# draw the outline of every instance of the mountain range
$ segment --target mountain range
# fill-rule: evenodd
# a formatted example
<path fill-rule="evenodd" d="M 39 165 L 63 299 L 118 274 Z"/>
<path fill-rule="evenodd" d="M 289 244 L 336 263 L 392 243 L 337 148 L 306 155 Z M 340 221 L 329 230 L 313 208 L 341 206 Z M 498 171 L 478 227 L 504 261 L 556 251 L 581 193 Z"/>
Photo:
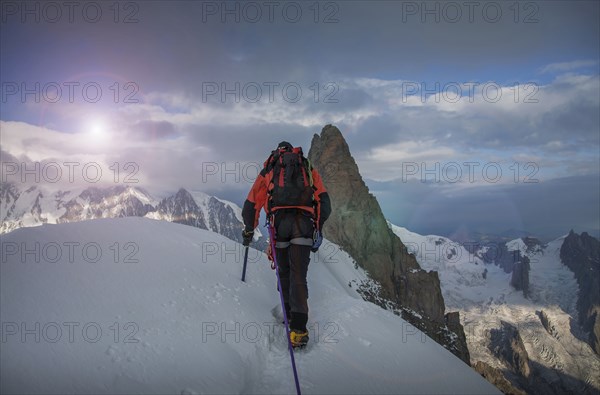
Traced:
<path fill-rule="evenodd" d="M 150 195 L 146 190 L 140 187 L 119 185 L 105 188 L 91 187 L 80 190 L 58 191 L 48 191 L 42 187 L 36 185 L 20 188 L 19 184 L 12 182 L 0 183 L 0 209 L 1 215 L 0 235 L 21 227 L 33 226 L 49 223 L 64 223 L 103 218 L 136 217 L 145 217 L 193 226 L 215 232 L 238 242 L 242 242 L 241 231 L 243 225 L 240 207 L 228 201 L 199 192 L 190 192 L 182 188 L 172 195 L 159 200 Z M 258 231 L 256 246 L 260 248 L 266 243 L 259 239 L 261 235 Z"/>
<path fill-rule="evenodd" d="M 490 244 L 474 248 L 440 236 L 432 235 L 424 236 L 389 223 L 390 227 L 406 244 L 423 268 L 439 272 L 442 291 L 447 308 L 460 312 L 473 367 L 504 392 L 519 394 L 530 393 L 561 394 L 566 393 L 591 394 L 600 392 L 600 359 L 598 355 L 597 340 L 598 323 L 594 315 L 598 308 L 597 295 L 598 274 L 597 245 L 593 245 L 587 234 L 578 235 L 573 232 L 544 244 L 531 237 L 521 238 L 497 244 L 492 252 Z M 590 276 L 585 280 L 577 278 L 577 273 L 567 266 L 568 258 L 578 257 L 576 265 Z M 517 286 L 516 273 L 526 272 L 525 279 Z M 578 319 L 584 311 L 584 320 Z"/>
<path fill-rule="evenodd" d="M 343 250 L 365 274 L 364 278 L 351 280 L 347 285 L 365 299 L 395 313 L 448 349 L 505 393 L 598 393 L 600 372 L 599 346 L 600 332 L 599 273 L 600 269 L 598 240 L 587 234 L 570 233 L 544 244 L 523 230 L 515 239 L 480 236 L 474 243 L 433 235 L 423 236 L 388 222 L 375 198 L 369 191 L 341 133 L 335 126 L 327 125 L 313 139 L 308 157 L 321 174 L 332 200 L 333 214 L 323 230 L 331 248 Z M 177 223 L 214 232 L 241 243 L 241 209 L 233 203 L 199 192 L 191 192 L 183 188 L 163 199 L 156 199 L 139 186 L 118 186 L 65 191 L 48 191 L 37 185 L 24 187 L 14 183 L 1 183 L 0 188 L 1 233 L 11 233 L 16 229 L 44 224 L 76 222 L 104 218 L 139 217 Z M 267 242 L 258 231 L 252 247 L 263 251 Z"/>

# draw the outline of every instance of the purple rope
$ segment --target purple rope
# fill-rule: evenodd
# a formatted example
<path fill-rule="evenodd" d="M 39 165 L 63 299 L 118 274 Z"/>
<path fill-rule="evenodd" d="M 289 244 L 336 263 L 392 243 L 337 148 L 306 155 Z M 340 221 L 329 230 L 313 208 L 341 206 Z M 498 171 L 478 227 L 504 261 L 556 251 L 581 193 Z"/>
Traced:
<path fill-rule="evenodd" d="M 297 395 L 301 395 L 301 391 L 296 367 L 293 349 L 291 342 L 289 326 L 288 319 L 285 308 L 285 304 L 281 284 L 276 256 L 275 243 L 274 233 L 273 229 L 270 225 L 270 223 L 267 219 L 267 226 L 269 234 L 273 260 L 275 266 L 281 305 L 283 313 L 289 352 L 290 354 L 296 389 Z"/>

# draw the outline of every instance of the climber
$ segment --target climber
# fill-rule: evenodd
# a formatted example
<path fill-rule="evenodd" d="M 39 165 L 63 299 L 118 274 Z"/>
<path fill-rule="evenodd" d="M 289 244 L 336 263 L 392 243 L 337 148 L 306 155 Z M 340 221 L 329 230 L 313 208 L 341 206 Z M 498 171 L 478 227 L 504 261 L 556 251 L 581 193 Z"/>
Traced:
<path fill-rule="evenodd" d="M 294 148 L 290 143 L 283 141 L 272 152 L 254 183 L 244 204 L 242 214 L 245 228 L 243 232 L 244 245 L 248 246 L 254 236 L 254 229 L 258 226 L 261 207 L 265 210 L 267 217 L 275 232 L 275 244 L 276 258 L 285 308 L 285 313 L 289 320 L 290 338 L 293 347 L 304 347 L 308 341 L 308 298 L 307 273 L 311 250 L 316 253 L 322 241 L 321 230 L 331 211 L 330 200 L 319 174 L 304 156 L 300 147 Z"/>

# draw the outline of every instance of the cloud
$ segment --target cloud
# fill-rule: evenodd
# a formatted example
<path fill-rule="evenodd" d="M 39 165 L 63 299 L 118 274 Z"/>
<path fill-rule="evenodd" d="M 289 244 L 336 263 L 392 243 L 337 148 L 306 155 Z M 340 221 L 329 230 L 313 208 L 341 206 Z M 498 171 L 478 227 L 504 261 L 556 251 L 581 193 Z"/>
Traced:
<path fill-rule="evenodd" d="M 178 134 L 175 127 L 172 123 L 165 121 L 161 121 L 141 120 L 130 126 L 129 131 L 131 136 L 134 136 L 139 139 L 150 139 L 154 141 L 163 139 L 176 137 Z"/>
<path fill-rule="evenodd" d="M 459 231 L 480 232 L 489 234 L 498 233 L 508 229 L 523 229 L 545 239 L 552 239 L 567 233 L 572 228 L 582 231 L 595 231 L 600 229 L 600 180 L 597 175 L 587 175 L 561 178 L 533 184 L 519 183 L 501 186 L 497 188 L 476 187 L 466 190 L 455 190 L 452 194 L 444 190 L 449 186 L 422 182 L 415 180 L 404 182 L 396 181 L 383 183 L 367 180 L 370 189 L 382 206 L 385 215 L 393 223 L 423 234 L 436 234 L 449 235 Z"/>
<path fill-rule="evenodd" d="M 303 20 L 296 24 L 282 20 L 280 4 L 273 22 L 263 19 L 258 23 L 222 21 L 218 14 L 203 22 L 203 2 L 181 2 L 176 8 L 166 2 L 142 2 L 136 23 L 113 23 L 109 12 L 101 23 L 33 23 L 20 23 L 17 18 L 3 25 L 0 64 L 3 81 L 38 83 L 95 80 L 104 90 L 102 102 L 87 103 L 77 90 L 74 102 L 23 103 L 18 94 L 2 104 L 2 150 L 19 158 L 26 155 L 33 161 L 91 161 L 101 164 L 106 178 L 114 175 L 110 167 L 117 163 L 122 175 L 127 162 L 137 164 L 137 178 L 150 189 L 173 190 L 181 186 L 222 194 L 231 199 L 249 189 L 249 182 L 238 177 L 250 165 L 261 164 L 276 143 L 286 139 L 307 149 L 313 134 L 330 122 L 340 127 L 364 176 L 394 184 L 407 161 L 432 165 L 469 161 L 500 163 L 506 173 L 498 185 L 459 183 L 442 187 L 410 182 L 390 192 L 385 206 L 428 214 L 427 205 L 454 204 L 452 196 L 465 195 L 473 208 L 490 206 L 476 199 L 491 199 L 509 210 L 511 198 L 510 180 L 512 163 L 518 162 L 521 172 L 529 161 L 540 167 L 536 177 L 545 182 L 561 177 L 598 175 L 600 80 L 598 73 L 598 2 L 541 2 L 526 10 L 501 1 L 502 19 L 493 23 L 483 18 L 482 5 L 475 6 L 472 22 L 465 7 L 460 21 L 449 22 L 442 11 L 438 15 L 406 14 L 406 2 L 337 2 L 336 23 L 322 23 L 329 9 L 320 8 L 317 23 L 310 3 L 303 3 Z M 290 101 L 281 90 L 288 83 L 298 84 L 303 91 L 299 101 Z M 206 98 L 206 87 L 231 87 L 241 86 L 237 99 L 221 91 Z M 126 102 L 126 82 L 136 83 L 138 104 Z M 412 207 L 396 202 L 398 191 L 415 197 Z M 262 88 L 262 98 L 255 102 L 244 96 L 256 85 Z M 499 187 L 508 196 L 502 203 L 492 198 Z M 415 223 L 442 222 L 424 214 Z M 493 222 L 500 219 L 482 209 L 478 213 Z M 100 121 L 105 125 L 102 133 L 90 133 Z M 265 84 L 276 83 L 273 101 Z M 457 218 L 439 211 L 439 217 L 451 222 Z M 424 3 L 414 2 L 421 12 Z M 467 208 L 457 203 L 456 210 Z"/>
<path fill-rule="evenodd" d="M 426 95 L 407 89 L 420 88 L 420 83 L 406 80 L 385 80 L 374 78 L 342 79 L 339 85 L 339 101 L 335 103 L 315 103 L 311 90 L 295 103 L 277 97 L 256 102 L 244 100 L 194 100 L 182 92 L 149 93 L 147 102 L 121 106 L 110 118 L 110 126 L 103 141 L 95 141 L 87 132 L 67 133 L 20 123 L 4 123 L 3 147 L 15 155 L 27 153 L 35 160 L 47 158 L 85 156 L 105 161 L 144 163 L 143 174 L 161 185 L 198 183 L 195 174 L 207 163 L 261 163 L 278 141 L 288 140 L 307 149 L 313 134 L 318 133 L 324 124 L 334 123 L 342 130 L 364 175 L 372 179 L 387 180 L 398 178 L 406 162 L 424 162 L 430 168 L 437 163 L 475 161 L 482 163 L 497 160 L 506 170 L 513 162 L 537 162 L 545 179 L 572 174 L 588 174 L 597 168 L 597 148 L 600 143 L 598 113 L 600 84 L 598 76 L 580 75 L 562 75 L 546 85 L 497 86 L 498 101 L 487 100 L 484 95 L 486 82 L 465 84 L 465 95 L 455 100 L 442 93 Z M 210 187 L 223 190 L 228 188 L 221 182 Z M 533 95 L 534 102 L 524 102 L 528 95 Z M 421 103 L 417 106 L 410 102 L 412 97 Z"/>
<path fill-rule="evenodd" d="M 538 71 L 542 74 L 553 73 L 563 73 L 583 68 L 597 67 L 599 63 L 597 60 L 574 60 L 576 61 L 553 63 L 543 67 Z"/>
<path fill-rule="evenodd" d="M 348 86 L 367 88 L 372 100 L 364 111 L 372 111 L 368 117 L 352 125 L 346 135 L 350 146 L 365 175 L 374 179 L 391 179 L 393 174 L 399 174 L 405 161 L 424 160 L 430 165 L 459 160 L 477 161 L 483 163 L 498 159 L 507 167 L 518 158 L 528 157 L 533 158 L 549 178 L 569 175 L 575 161 L 579 169 L 586 168 L 587 174 L 597 170 L 600 121 L 597 109 L 600 105 L 600 81 L 598 75 L 571 75 L 558 77 L 544 85 L 523 84 L 515 86 L 503 86 L 498 84 L 485 96 L 485 84 L 490 82 L 471 83 L 471 92 L 450 103 L 441 93 L 423 96 L 412 88 L 422 89 L 419 82 L 400 80 L 385 81 L 376 79 L 345 81 Z M 411 103 L 411 98 L 419 102 L 418 107 Z M 489 100 L 498 94 L 499 100 Z"/>

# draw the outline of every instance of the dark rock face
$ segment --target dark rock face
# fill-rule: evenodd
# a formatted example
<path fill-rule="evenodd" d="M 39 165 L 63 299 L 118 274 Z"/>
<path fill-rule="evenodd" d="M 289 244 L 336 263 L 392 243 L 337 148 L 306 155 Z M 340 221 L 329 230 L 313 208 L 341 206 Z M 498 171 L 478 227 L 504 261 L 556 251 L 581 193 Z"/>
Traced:
<path fill-rule="evenodd" d="M 536 311 L 536 313 L 540 319 L 540 321 L 547 332 L 551 335 L 555 337 L 557 336 L 557 332 L 556 328 L 552 322 L 550 320 L 547 314 L 542 310 L 540 311 Z"/>
<path fill-rule="evenodd" d="M 230 206 L 224 204 L 213 196 L 211 196 L 208 201 L 208 211 L 210 214 L 208 220 L 208 228 L 215 232 L 237 241 L 242 242 L 243 238 L 241 234 L 241 230 L 242 226 L 236 218 L 235 214 Z"/>
<path fill-rule="evenodd" d="M 505 273 L 512 273 L 510 284 L 517 290 L 522 290 L 525 297 L 529 297 L 529 290 L 530 284 L 529 280 L 530 262 L 529 258 L 517 250 L 508 251 L 507 242 L 501 242 L 493 245 L 495 247 L 479 256 L 487 263 L 492 263 L 502 268 Z M 527 247 L 527 252 L 532 253 L 537 251 L 542 248 L 541 244 L 538 239 L 531 237 L 525 237 L 521 239 Z"/>
<path fill-rule="evenodd" d="M 523 295 L 527 298 L 529 294 L 529 281 L 530 261 L 528 257 L 522 257 L 521 260 L 517 261 L 514 265 L 510 284 L 517 290 L 523 290 Z"/>
<path fill-rule="evenodd" d="M 486 263 L 493 263 L 498 266 L 502 268 L 506 273 L 511 273 L 514 268 L 516 262 L 519 262 L 522 258 L 519 250 L 511 251 L 507 250 L 506 242 L 500 242 L 502 243 L 496 244 L 496 248 L 489 253 L 483 255 L 482 257 Z"/>
<path fill-rule="evenodd" d="M 540 249 L 542 246 L 542 244 L 539 239 L 529 236 L 527 237 L 523 237 L 522 239 L 527 248 L 527 252 L 533 252 Z"/>
<path fill-rule="evenodd" d="M 407 312 L 409 321 L 435 339 L 439 341 L 440 333 L 447 329 L 444 313 L 445 308 L 437 272 L 427 272 L 421 269 L 414 255 L 408 253 L 407 248 L 388 226 L 386 220 L 376 199 L 369 191 L 360 174 L 359 170 L 341 133 L 335 126 L 328 125 L 323 128 L 321 135 L 314 135 L 308 157 L 316 169 L 320 172 L 331 199 L 332 213 L 323 230 L 325 237 L 344 248 L 371 277 L 381 285 L 381 298 L 392 302 Z M 440 342 L 459 355 L 451 335 L 447 339 Z M 465 335 L 459 322 L 455 329 Z M 466 351 L 466 342 L 457 347 Z"/>
<path fill-rule="evenodd" d="M 497 369 L 482 361 L 478 361 L 474 366 L 474 369 L 506 395 L 526 395 L 526 392 L 516 387 L 508 380 L 506 378 L 501 370 Z"/>
<path fill-rule="evenodd" d="M 528 380 L 531 371 L 529 363 L 529 358 L 521 337 L 517 328 L 509 323 L 501 320 L 501 327 L 490 332 L 491 337 L 489 346 L 494 355 L 500 359 L 516 373 Z"/>
<path fill-rule="evenodd" d="M 600 312 L 599 314 L 597 310 L 595 315 L 594 313 L 593 323 L 591 324 L 593 328 L 593 330 L 590 336 L 590 341 L 595 352 L 600 355 Z"/>
<path fill-rule="evenodd" d="M 464 361 L 470 361 L 470 356 L 467 344 L 466 336 L 464 332 L 464 328 L 460 322 L 460 317 L 459 312 L 450 312 L 445 315 L 446 327 L 459 338 L 456 344 L 456 350 L 455 354 Z"/>
<path fill-rule="evenodd" d="M 577 302 L 578 317 L 580 326 L 590 334 L 589 342 L 596 353 L 600 355 L 600 241 L 591 236 L 585 232 L 579 235 L 571 231 L 564 241 L 560 251 L 560 257 L 563 263 L 568 266 L 570 270 L 574 272 L 580 290 Z"/>

